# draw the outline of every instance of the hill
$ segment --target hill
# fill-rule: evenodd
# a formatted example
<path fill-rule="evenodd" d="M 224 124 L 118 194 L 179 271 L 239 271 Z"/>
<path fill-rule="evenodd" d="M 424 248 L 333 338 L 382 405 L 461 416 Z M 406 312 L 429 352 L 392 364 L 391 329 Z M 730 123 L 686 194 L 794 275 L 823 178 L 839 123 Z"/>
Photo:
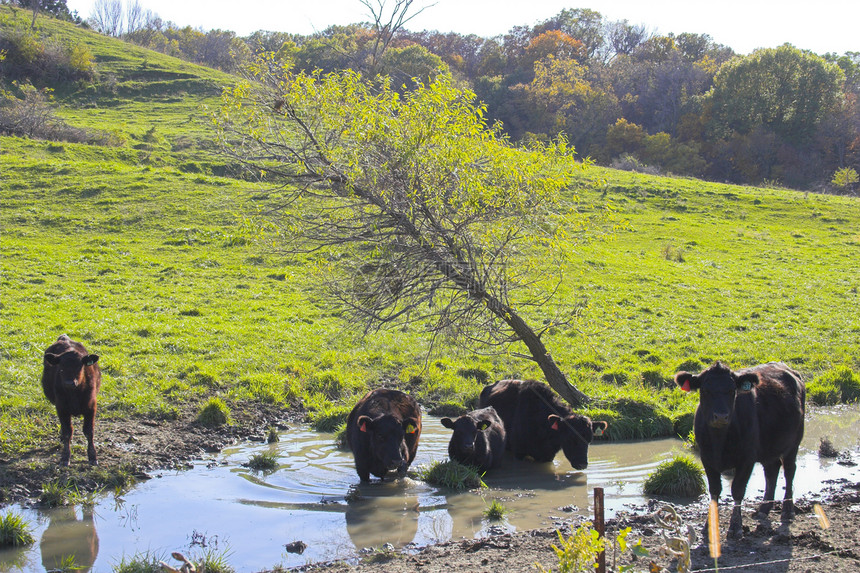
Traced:
<path fill-rule="evenodd" d="M 112 132 L 118 145 L 91 145 L 0 136 L 0 300 L 0 387 L 0 454 L 10 456 L 55 445 L 56 420 L 39 387 L 42 351 L 63 332 L 101 354 L 104 382 L 99 406 L 103 419 L 146 420 L 165 424 L 192 423 L 201 402 L 219 395 L 236 411 L 269 408 L 304 412 L 317 423 L 337 425 L 358 395 L 381 384 L 409 389 L 431 413 L 460 409 L 474 403 L 484 381 L 511 376 L 539 376 L 535 367 L 513 356 L 476 356 L 455 345 L 438 345 L 429 357 L 430 337 L 415 329 L 366 334 L 352 330 L 325 300 L 313 259 L 285 256 L 247 222 L 266 205 L 257 185 L 229 176 L 230 168 L 213 151 L 202 105 L 216 105 L 220 91 L 233 77 L 48 19 L 39 18 L 39 37 L 67 45 L 87 45 L 96 70 L 91 82 L 55 85 L 56 114 L 74 127 Z M 567 316 L 567 326 L 550 329 L 545 341 L 564 370 L 583 391 L 597 399 L 589 414 L 609 421 L 611 439 L 687 434 L 696 399 L 674 390 L 670 377 L 679 369 L 696 370 L 719 358 L 736 368 L 769 360 L 785 360 L 810 379 L 842 364 L 860 369 L 860 258 L 860 204 L 856 198 L 816 195 L 783 189 L 732 186 L 589 167 L 578 190 L 587 205 L 609 203 L 614 209 L 615 227 L 570 245 L 572 262 L 554 302 L 527 316 L 534 323 Z M 30 21 L 2 6 L 0 24 L 5 33 Z"/>

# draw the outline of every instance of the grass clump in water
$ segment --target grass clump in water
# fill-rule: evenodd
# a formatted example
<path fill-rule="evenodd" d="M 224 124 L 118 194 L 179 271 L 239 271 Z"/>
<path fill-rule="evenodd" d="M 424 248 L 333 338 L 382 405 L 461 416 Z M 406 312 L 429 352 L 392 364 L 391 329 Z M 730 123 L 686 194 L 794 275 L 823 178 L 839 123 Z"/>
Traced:
<path fill-rule="evenodd" d="M 31 532 L 30 524 L 20 515 L 14 512 L 10 512 L 0 517 L 0 548 L 18 547 L 32 544 L 35 540 Z"/>
<path fill-rule="evenodd" d="M 705 493 L 704 471 L 699 463 L 690 456 L 682 454 L 660 464 L 657 468 L 646 480 L 643 485 L 643 492 L 648 495 L 663 495 L 679 497 L 697 497 Z"/>
<path fill-rule="evenodd" d="M 114 573 L 162 573 L 164 570 L 160 564 L 166 557 L 149 551 L 134 554 L 130 558 L 123 555 L 118 563 L 114 564 L 112 571 Z"/>
<path fill-rule="evenodd" d="M 250 459 L 247 466 L 251 469 L 261 471 L 271 471 L 277 468 L 277 454 L 274 452 L 265 452 L 258 454 L 254 454 Z"/>
<path fill-rule="evenodd" d="M 493 499 L 483 512 L 484 517 L 491 521 L 501 521 L 508 512 L 509 514 L 511 510 L 505 506 L 497 499 Z"/>
<path fill-rule="evenodd" d="M 460 490 L 487 487 L 482 478 L 482 474 L 474 467 L 462 464 L 454 460 L 449 460 L 442 462 L 438 461 L 418 468 L 418 476 L 421 480 L 431 484 Z"/>
<path fill-rule="evenodd" d="M 197 421 L 205 426 L 214 428 L 230 423 L 230 409 L 222 399 L 218 397 L 211 397 L 201 409 L 197 417 Z"/>

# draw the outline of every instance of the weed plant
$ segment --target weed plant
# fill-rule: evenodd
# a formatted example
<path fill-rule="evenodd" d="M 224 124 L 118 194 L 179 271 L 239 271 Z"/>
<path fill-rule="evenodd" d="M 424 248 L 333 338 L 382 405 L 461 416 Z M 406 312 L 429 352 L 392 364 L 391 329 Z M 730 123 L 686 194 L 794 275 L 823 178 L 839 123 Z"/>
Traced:
<path fill-rule="evenodd" d="M 497 499 L 493 499 L 486 507 L 483 512 L 484 517 L 491 521 L 501 521 L 511 510 L 508 508 Z"/>
<path fill-rule="evenodd" d="M 435 461 L 427 465 L 420 466 L 417 471 L 418 478 L 430 484 L 461 490 L 487 487 L 482 479 L 483 475 L 474 467 L 462 464 L 454 460 Z"/>
<path fill-rule="evenodd" d="M 705 493 L 704 471 L 699 462 L 689 455 L 681 454 L 675 456 L 670 460 L 662 462 L 653 473 L 649 475 L 643 484 L 643 490 L 646 495 L 660 495 L 678 497 L 697 497 Z"/>
<path fill-rule="evenodd" d="M 9 511 L 0 516 L 0 549 L 25 546 L 35 542 L 30 524 L 19 514 Z"/>

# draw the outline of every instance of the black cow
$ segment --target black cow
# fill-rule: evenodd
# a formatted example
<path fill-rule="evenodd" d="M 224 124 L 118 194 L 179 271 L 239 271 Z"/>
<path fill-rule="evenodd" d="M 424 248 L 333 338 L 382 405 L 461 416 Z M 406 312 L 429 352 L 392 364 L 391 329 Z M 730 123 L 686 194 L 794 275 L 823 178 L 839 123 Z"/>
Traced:
<path fill-rule="evenodd" d="M 805 387 L 799 374 L 782 363 L 769 363 L 734 372 L 718 361 L 697 375 L 682 371 L 675 374 L 675 381 L 684 391 L 699 390 L 699 402 L 694 421 L 695 437 L 707 477 L 711 499 L 718 502 L 721 491 L 720 472 L 735 469 L 731 487 L 734 506 L 728 534 L 732 537 L 742 536 L 741 506 L 749 478 L 756 462 L 761 463 L 764 469 L 766 484 L 763 504 L 758 508 L 761 513 L 769 512 L 772 507 L 779 470 L 782 465 L 786 483 L 782 510 L 785 517 L 793 515 L 793 480 L 796 469 L 796 456 L 804 432 Z"/>
<path fill-rule="evenodd" d="M 88 442 L 88 457 L 90 465 L 98 465 L 96 451 L 94 444 L 94 425 L 97 406 L 97 396 L 101 382 L 101 372 L 98 364 L 99 356 L 95 354 L 89 354 L 81 343 L 72 340 L 64 333 L 44 352 L 43 363 L 42 385 L 45 396 L 55 405 L 61 428 L 61 439 L 63 446 L 60 461 L 61 465 L 68 466 L 70 462 L 70 448 L 73 432 L 71 416 L 83 416 L 83 430 Z"/>
<path fill-rule="evenodd" d="M 593 422 L 587 417 L 573 413 L 547 385 L 534 380 L 503 380 L 483 388 L 479 402 L 480 407 L 493 406 L 503 421 L 507 435 L 507 447 L 518 460 L 528 456 L 538 462 L 551 462 L 561 448 L 573 468 L 579 470 L 584 469 L 588 466 L 587 452 L 594 435 L 601 435 L 607 427 L 607 423 L 602 421 Z"/>
<path fill-rule="evenodd" d="M 447 417 L 441 419 L 442 426 L 454 430 L 448 446 L 449 457 L 461 463 L 473 466 L 484 472 L 498 465 L 505 450 L 506 432 L 502 421 L 492 406 L 480 409 L 474 410 L 454 420 Z"/>
<path fill-rule="evenodd" d="M 349 414 L 347 421 L 347 441 L 353 453 L 357 473 L 362 481 L 369 481 L 370 473 L 382 479 L 390 471 L 395 471 L 402 475 L 415 458 L 421 431 L 421 409 L 414 398 L 400 391 L 391 389 L 377 389 L 369 392 L 359 401 Z"/>

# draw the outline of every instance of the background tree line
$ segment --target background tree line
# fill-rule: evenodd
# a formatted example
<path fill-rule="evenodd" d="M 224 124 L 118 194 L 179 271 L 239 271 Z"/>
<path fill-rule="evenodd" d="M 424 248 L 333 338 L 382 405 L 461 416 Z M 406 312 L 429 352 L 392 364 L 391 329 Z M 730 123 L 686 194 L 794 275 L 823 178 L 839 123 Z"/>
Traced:
<path fill-rule="evenodd" d="M 860 52 L 818 55 L 787 44 L 741 56 L 704 34 L 658 35 L 625 20 L 611 21 L 591 9 L 568 9 L 534 26 L 516 26 L 503 35 L 491 38 L 434 31 L 412 32 L 401 26 L 379 58 L 372 22 L 330 27 L 311 36 L 261 30 L 243 38 L 230 31 L 193 29 L 166 22 L 135 0 L 98 0 L 87 22 L 93 29 L 153 49 L 232 73 L 265 51 L 301 70 L 355 70 L 389 75 L 400 90 L 413 86 L 412 77 L 427 82 L 440 73 L 450 73 L 458 84 L 471 88 L 487 106 L 487 119 L 500 121 L 513 141 L 550 140 L 563 131 L 581 156 L 590 156 L 600 164 L 748 184 L 780 184 L 798 188 L 852 190 L 860 162 Z M 42 0 L 52 13 L 69 17 L 64 0 Z M 41 0 L 15 0 L 23 8 Z"/>

